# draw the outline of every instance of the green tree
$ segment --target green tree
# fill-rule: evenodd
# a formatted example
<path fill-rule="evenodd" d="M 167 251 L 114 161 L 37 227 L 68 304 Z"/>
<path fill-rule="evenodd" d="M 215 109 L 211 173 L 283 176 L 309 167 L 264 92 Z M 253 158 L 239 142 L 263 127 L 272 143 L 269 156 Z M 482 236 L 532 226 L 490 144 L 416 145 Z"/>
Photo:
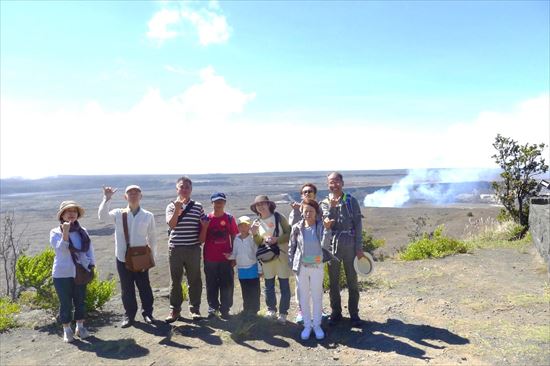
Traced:
<path fill-rule="evenodd" d="M 527 231 L 528 227 L 529 205 L 528 198 L 534 194 L 537 183 L 534 177 L 548 172 L 548 165 L 545 164 L 545 160 L 542 156 L 542 152 L 546 146 L 544 143 L 536 144 L 529 144 L 521 145 L 516 141 L 510 138 L 498 134 L 495 139 L 493 146 L 498 152 L 492 156 L 503 171 L 500 175 L 502 180 L 491 183 L 498 198 L 513 219 L 525 228 L 523 234 Z"/>

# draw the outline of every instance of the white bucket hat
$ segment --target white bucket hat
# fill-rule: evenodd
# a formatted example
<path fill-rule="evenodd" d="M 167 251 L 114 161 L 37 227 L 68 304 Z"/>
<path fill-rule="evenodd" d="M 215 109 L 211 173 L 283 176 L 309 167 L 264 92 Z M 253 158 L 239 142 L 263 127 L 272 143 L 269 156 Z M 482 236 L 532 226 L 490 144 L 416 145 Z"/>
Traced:
<path fill-rule="evenodd" d="M 364 256 L 360 260 L 356 257 L 355 256 L 354 263 L 354 267 L 357 274 L 364 277 L 368 276 L 372 274 L 374 270 L 374 260 L 372 256 L 368 252 L 364 252 Z"/>

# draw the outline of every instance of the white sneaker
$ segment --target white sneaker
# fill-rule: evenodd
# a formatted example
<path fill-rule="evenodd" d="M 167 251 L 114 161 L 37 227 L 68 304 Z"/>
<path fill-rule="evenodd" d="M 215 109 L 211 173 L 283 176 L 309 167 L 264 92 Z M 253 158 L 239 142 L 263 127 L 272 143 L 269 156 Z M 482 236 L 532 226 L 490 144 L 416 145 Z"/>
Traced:
<path fill-rule="evenodd" d="M 280 314 L 277 319 L 277 322 L 284 325 L 285 323 L 286 325 L 287 319 L 287 315 L 285 314 Z"/>
<path fill-rule="evenodd" d="M 266 313 L 266 317 L 270 319 L 275 319 L 276 317 L 276 312 L 271 310 L 268 310 Z"/>
<path fill-rule="evenodd" d="M 317 340 L 321 340 L 324 339 L 325 335 L 324 331 L 323 330 L 320 326 L 314 326 L 313 329 L 315 336 Z"/>
<path fill-rule="evenodd" d="M 80 339 L 85 339 L 89 337 L 90 335 L 87 329 L 83 326 L 79 327 L 77 325 L 75 333 Z"/>
<path fill-rule="evenodd" d="M 311 334 L 312 328 L 310 327 L 305 327 L 301 333 L 301 339 L 304 340 L 308 340 Z"/>
<path fill-rule="evenodd" d="M 74 341 L 74 335 L 72 330 L 69 326 L 69 328 L 64 328 L 63 342 L 70 343 Z"/>

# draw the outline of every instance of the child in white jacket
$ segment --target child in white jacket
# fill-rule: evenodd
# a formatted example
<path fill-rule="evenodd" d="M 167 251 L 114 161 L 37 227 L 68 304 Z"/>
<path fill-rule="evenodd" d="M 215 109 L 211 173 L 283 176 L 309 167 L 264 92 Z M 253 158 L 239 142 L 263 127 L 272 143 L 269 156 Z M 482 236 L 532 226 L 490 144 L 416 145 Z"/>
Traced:
<path fill-rule="evenodd" d="M 243 301 L 243 311 L 244 315 L 256 315 L 260 308 L 260 285 L 259 278 L 260 268 L 256 256 L 256 251 L 257 247 L 254 242 L 252 237 L 249 232 L 251 223 L 250 217 L 246 216 L 240 216 L 237 221 L 239 233 L 234 240 L 232 253 L 227 259 L 235 260 L 238 272 L 238 276 L 241 286 Z"/>

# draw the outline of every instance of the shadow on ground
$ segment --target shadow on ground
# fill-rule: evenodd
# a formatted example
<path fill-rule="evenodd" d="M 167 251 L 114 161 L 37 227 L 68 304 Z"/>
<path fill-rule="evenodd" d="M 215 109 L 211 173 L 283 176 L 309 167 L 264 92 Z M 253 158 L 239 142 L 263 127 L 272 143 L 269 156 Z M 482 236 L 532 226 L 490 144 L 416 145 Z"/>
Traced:
<path fill-rule="evenodd" d="M 468 339 L 453 333 L 446 329 L 425 325 L 408 324 L 398 319 L 389 319 L 384 323 L 372 322 L 364 322 L 361 328 L 349 330 L 349 325 L 341 324 L 333 328 L 329 328 L 330 334 L 328 338 L 333 340 L 337 339 L 336 344 L 341 344 L 351 348 L 381 352 L 394 352 L 401 355 L 426 360 L 430 359 L 423 349 L 402 341 L 395 337 L 406 338 L 422 347 L 427 347 L 437 349 L 442 349 L 446 346 L 433 344 L 429 341 L 438 342 L 443 342 L 449 345 L 464 345 L 469 343 Z"/>

